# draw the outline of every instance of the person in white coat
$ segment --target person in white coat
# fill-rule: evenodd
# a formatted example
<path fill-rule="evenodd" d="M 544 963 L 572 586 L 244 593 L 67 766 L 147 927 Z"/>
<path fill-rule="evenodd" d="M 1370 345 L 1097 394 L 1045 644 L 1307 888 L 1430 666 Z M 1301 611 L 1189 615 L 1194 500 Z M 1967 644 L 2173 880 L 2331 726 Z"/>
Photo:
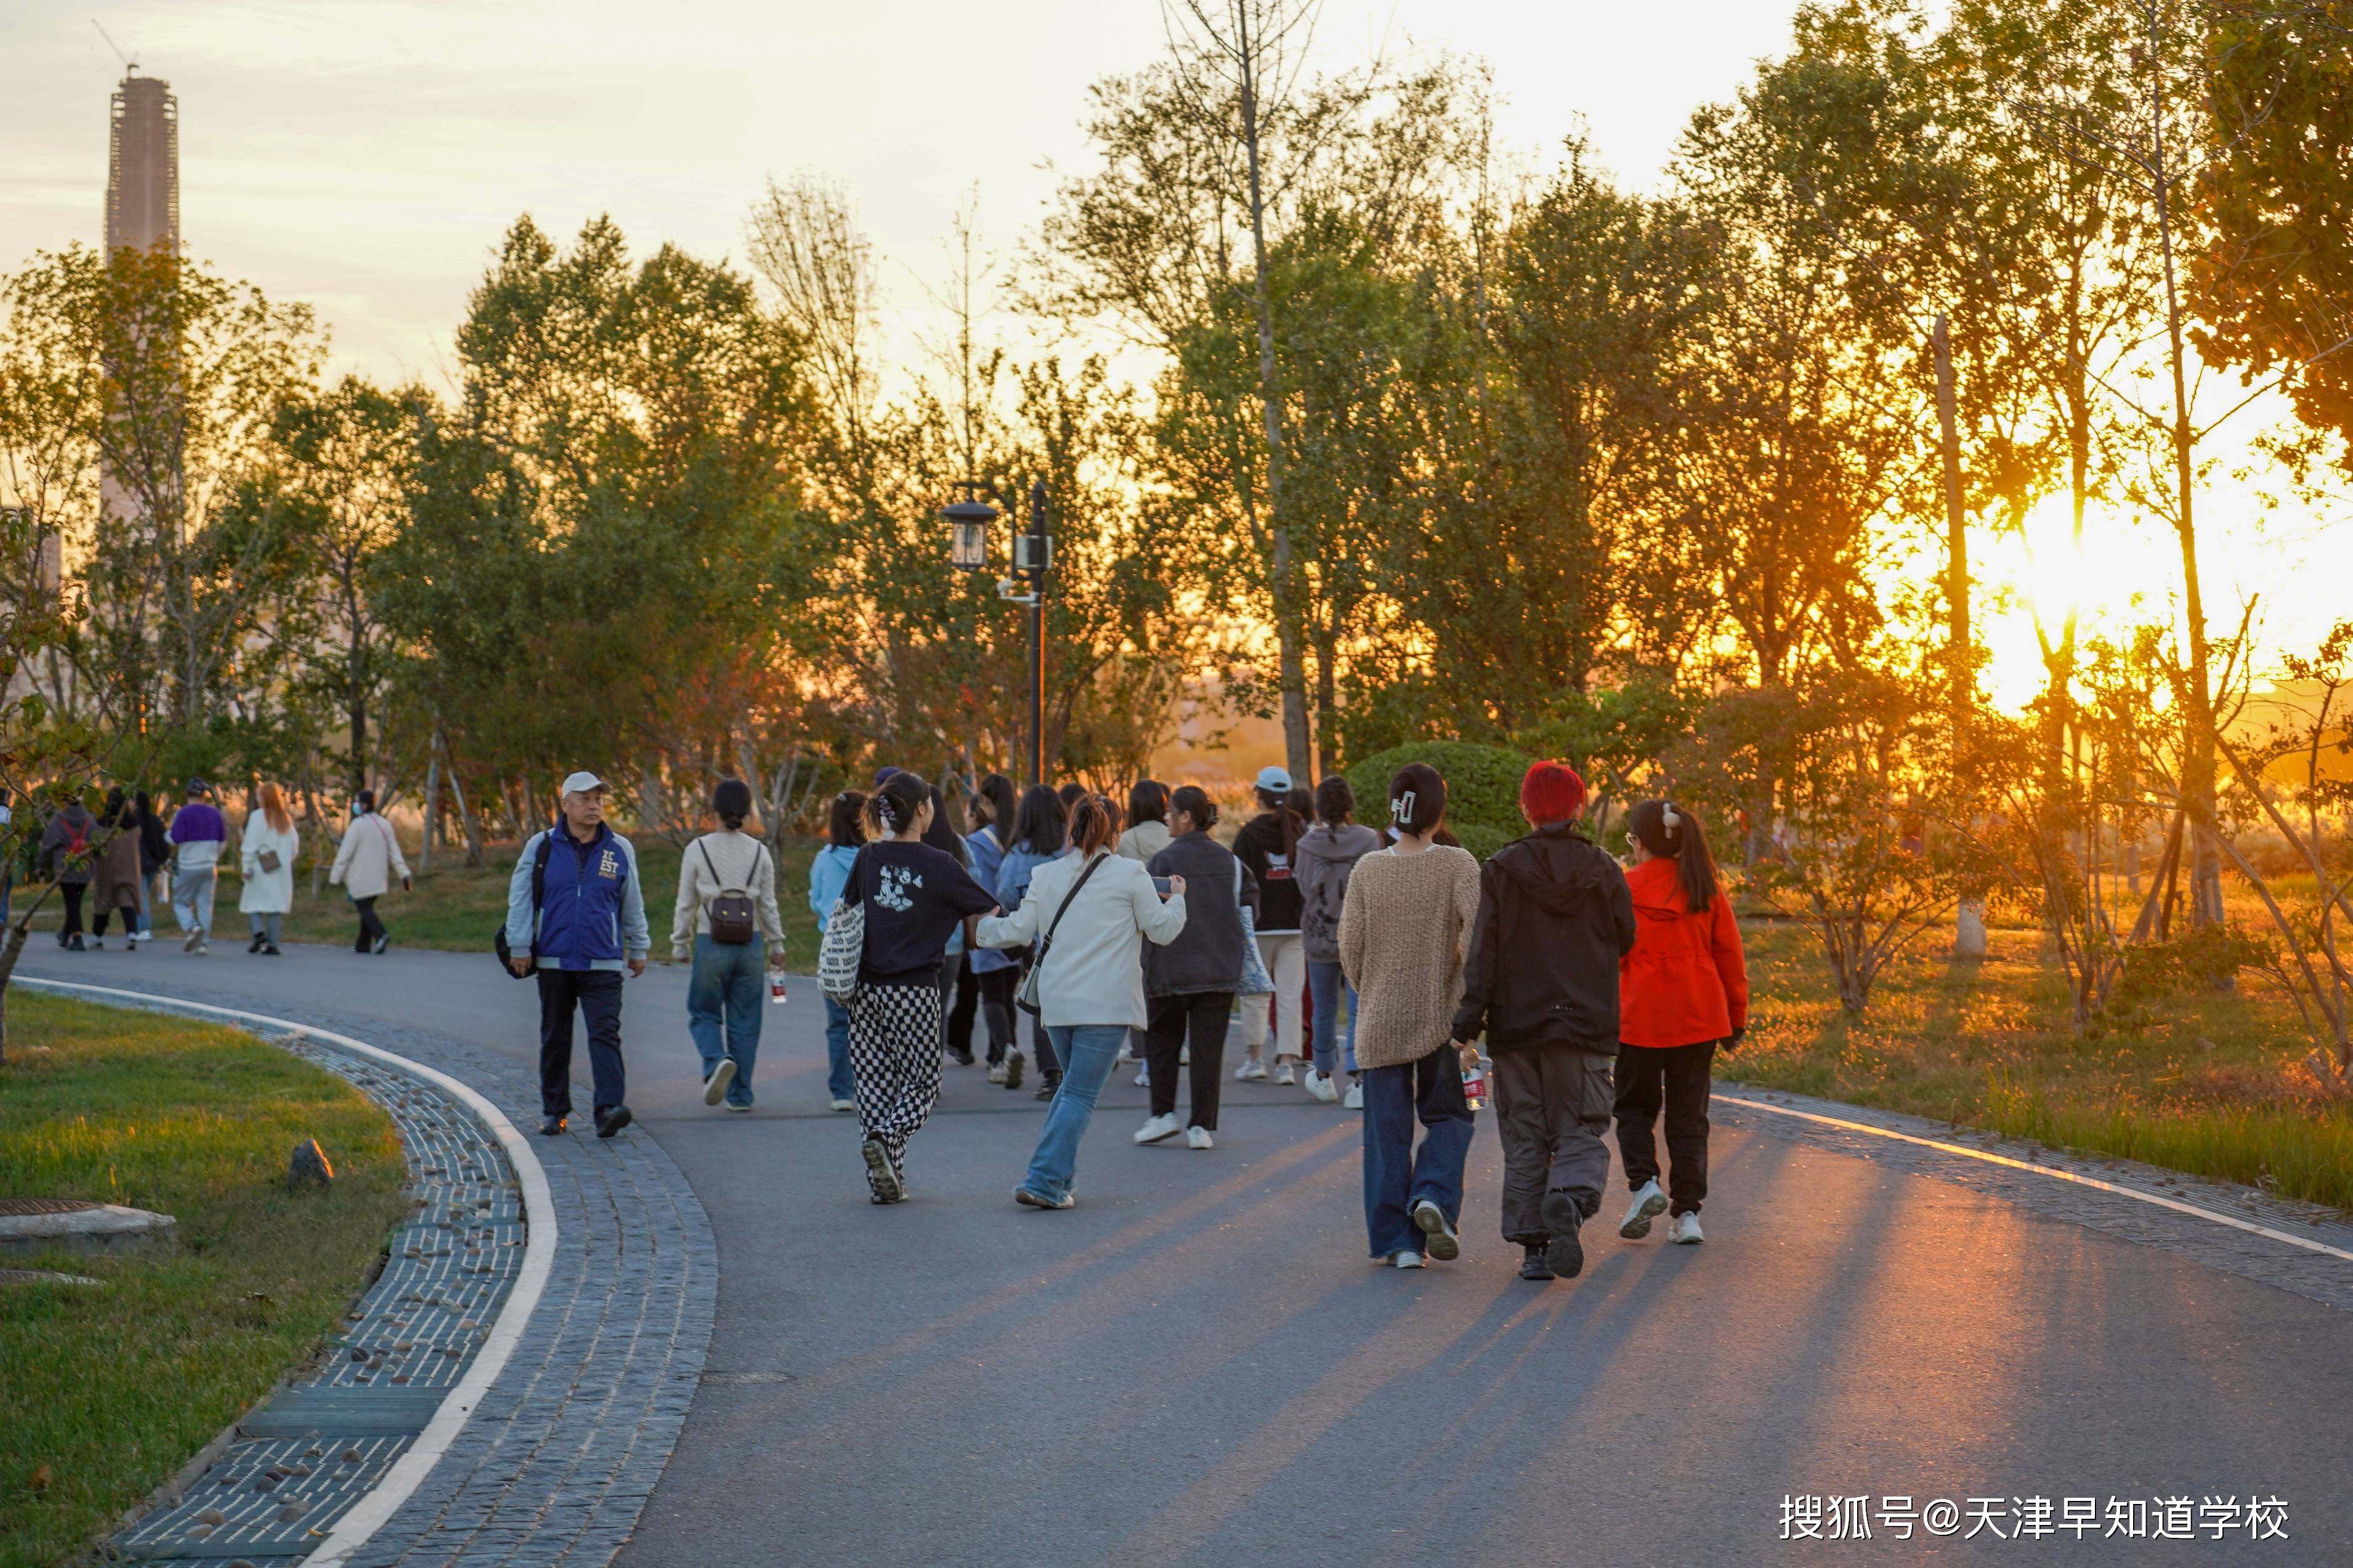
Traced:
<path fill-rule="evenodd" d="M 266 782 L 259 785 L 257 808 L 248 816 L 240 836 L 240 868 L 242 885 L 238 909 L 248 918 L 251 933 L 248 953 L 279 956 L 283 917 L 290 911 L 294 883 L 293 867 L 299 847 L 299 834 L 279 785 Z"/>
<path fill-rule="evenodd" d="M 1145 865 L 1113 852 L 1119 824 L 1116 810 L 1106 797 L 1089 794 L 1073 805 L 1069 828 L 1071 853 L 1039 867 L 1018 910 L 979 921 L 976 939 L 980 946 L 1001 948 L 1038 943 L 1034 962 L 1040 1018 L 1062 1066 L 1063 1074 L 1027 1174 L 1013 1196 L 1018 1204 L 1042 1209 L 1071 1208 L 1077 1150 L 1123 1043 L 1146 1018 L 1140 960 L 1144 940 L 1165 945 L 1185 926 L 1184 879 L 1171 877 L 1165 902 Z"/>
<path fill-rule="evenodd" d="M 375 909 L 375 900 L 386 891 L 396 875 L 406 891 L 414 886 L 391 823 L 375 812 L 373 791 L 362 790 L 354 798 L 352 819 L 346 829 L 330 875 L 331 883 L 343 885 L 358 910 L 361 924 L 354 952 L 381 954 L 388 948 L 389 933 Z"/>

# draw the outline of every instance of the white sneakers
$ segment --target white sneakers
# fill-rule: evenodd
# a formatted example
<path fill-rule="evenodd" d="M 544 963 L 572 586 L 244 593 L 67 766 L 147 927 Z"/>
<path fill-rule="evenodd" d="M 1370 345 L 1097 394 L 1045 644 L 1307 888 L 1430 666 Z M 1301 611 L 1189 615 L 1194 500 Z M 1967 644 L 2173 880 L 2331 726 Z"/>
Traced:
<path fill-rule="evenodd" d="M 1187 1128 L 1187 1142 L 1189 1149 L 1198 1151 L 1208 1150 L 1214 1148 L 1214 1140 L 1208 1130 L 1197 1125 Z"/>
<path fill-rule="evenodd" d="M 1437 1204 L 1424 1197 L 1411 1206 L 1410 1217 L 1415 1226 L 1425 1234 L 1429 1256 L 1442 1260 L 1453 1260 L 1460 1256 L 1459 1238 L 1455 1228 Z"/>
<path fill-rule="evenodd" d="M 1148 1144 L 1159 1142 L 1177 1134 L 1184 1128 L 1172 1112 L 1152 1116 L 1134 1136 L 1134 1141 L 1139 1144 Z"/>
<path fill-rule="evenodd" d="M 1279 1086 L 1293 1086 L 1297 1082 L 1293 1064 L 1286 1060 L 1278 1062 L 1271 1082 Z M 1262 1070 L 1259 1076 L 1265 1076 Z"/>
<path fill-rule="evenodd" d="M 1420 1253 L 1409 1250 L 1401 1250 L 1395 1254 L 1392 1259 L 1393 1266 L 1399 1269 L 1418 1269 L 1425 1267 L 1425 1259 Z"/>
<path fill-rule="evenodd" d="M 1619 1228 L 1620 1237 L 1628 1239 L 1641 1239 L 1649 1235 L 1653 1219 L 1667 1209 L 1669 1200 L 1652 1178 L 1633 1193 L 1628 1208 Z"/>
<path fill-rule="evenodd" d="M 1310 1066 L 1305 1075 L 1304 1086 L 1308 1093 L 1317 1100 L 1327 1103 L 1335 1102 L 1340 1096 L 1331 1079 Z"/>
<path fill-rule="evenodd" d="M 1360 1081 L 1352 1080 L 1342 1101 L 1344 1109 L 1351 1110 L 1361 1110 L 1364 1105 L 1363 1091 Z"/>
<path fill-rule="evenodd" d="M 1005 1061 L 1001 1059 L 989 1063 L 986 1080 L 992 1085 L 1001 1086 L 1006 1082 L 1007 1071 Z"/>
<path fill-rule="evenodd" d="M 714 1067 L 704 1080 L 702 1100 L 707 1108 L 721 1105 L 736 1072 L 736 1065 L 732 1058 L 723 1058 Z"/>
<path fill-rule="evenodd" d="M 1702 1243 L 1704 1239 L 1698 1214 L 1694 1211 L 1674 1216 L 1670 1226 L 1670 1241 L 1675 1244 L 1694 1245 Z"/>
<path fill-rule="evenodd" d="M 843 1098 L 835 1098 L 830 1102 L 830 1110 L 836 1112 L 854 1112 L 857 1109 L 854 1100 Z"/>
<path fill-rule="evenodd" d="M 1149 1069 L 1148 1065 L 1140 1067 L 1134 1080 L 1135 1087 L 1147 1087 L 1149 1083 Z"/>
<path fill-rule="evenodd" d="M 1264 1080 L 1269 1077 L 1268 1070 L 1257 1057 L 1246 1057 L 1245 1060 L 1238 1067 L 1233 1075 L 1236 1079 L 1243 1081 Z"/>

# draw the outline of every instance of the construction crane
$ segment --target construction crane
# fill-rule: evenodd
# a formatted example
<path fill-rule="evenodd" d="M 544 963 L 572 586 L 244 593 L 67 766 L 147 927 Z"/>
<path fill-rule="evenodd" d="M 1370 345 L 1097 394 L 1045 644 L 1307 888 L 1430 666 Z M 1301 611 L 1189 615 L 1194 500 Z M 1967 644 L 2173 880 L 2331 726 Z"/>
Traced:
<path fill-rule="evenodd" d="M 135 73 L 139 63 L 127 56 L 98 20 L 92 17 L 92 24 L 111 49 L 123 64 L 127 75 Z"/>

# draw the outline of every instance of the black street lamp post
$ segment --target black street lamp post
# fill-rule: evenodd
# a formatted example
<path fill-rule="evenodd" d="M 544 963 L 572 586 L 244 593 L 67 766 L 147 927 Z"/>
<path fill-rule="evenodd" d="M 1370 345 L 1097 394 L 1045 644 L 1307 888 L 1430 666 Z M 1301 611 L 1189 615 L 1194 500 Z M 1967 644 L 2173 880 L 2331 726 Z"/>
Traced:
<path fill-rule="evenodd" d="M 1044 605 L 1052 547 L 1047 521 L 1047 487 L 1041 478 L 1031 486 L 1029 529 L 1013 538 L 1012 576 L 998 579 L 998 596 L 1028 609 L 1028 783 L 1044 783 L 1042 735 L 1044 667 Z M 984 488 L 996 496 L 995 487 L 980 480 L 962 481 L 967 499 L 942 508 L 942 516 L 951 524 L 950 554 L 952 563 L 960 570 L 976 572 L 988 570 L 988 532 L 1000 511 L 976 496 Z"/>

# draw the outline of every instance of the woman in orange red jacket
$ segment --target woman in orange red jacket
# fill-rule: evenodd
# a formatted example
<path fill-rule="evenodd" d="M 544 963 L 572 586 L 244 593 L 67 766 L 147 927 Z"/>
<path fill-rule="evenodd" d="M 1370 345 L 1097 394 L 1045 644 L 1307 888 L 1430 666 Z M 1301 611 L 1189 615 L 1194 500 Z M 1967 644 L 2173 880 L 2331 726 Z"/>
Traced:
<path fill-rule="evenodd" d="M 1644 1237 L 1657 1215 L 1672 1208 L 1671 1240 L 1687 1245 L 1703 1241 L 1698 1214 L 1705 1195 L 1711 1066 L 1717 1048 L 1733 1049 L 1746 1032 L 1748 995 L 1744 953 L 1730 900 L 1723 893 L 1701 824 L 1689 809 L 1664 800 L 1637 805 L 1630 816 L 1630 865 L 1627 879 L 1636 915 L 1637 942 L 1620 963 L 1620 1041 L 1615 1074 L 1615 1113 L 1621 1162 L 1633 1194 L 1619 1233 L 1629 1240 Z M 1663 1101 L 1671 1194 L 1661 1192 L 1653 1128 Z"/>

